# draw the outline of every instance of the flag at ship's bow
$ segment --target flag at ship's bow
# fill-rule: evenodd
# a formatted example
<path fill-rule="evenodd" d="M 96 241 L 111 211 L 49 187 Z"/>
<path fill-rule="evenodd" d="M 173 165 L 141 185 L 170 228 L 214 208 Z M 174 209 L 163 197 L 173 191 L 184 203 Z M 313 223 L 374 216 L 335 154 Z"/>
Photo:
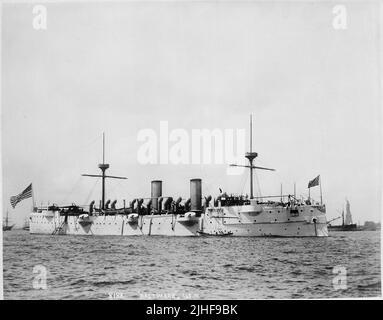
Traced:
<path fill-rule="evenodd" d="M 28 198 L 32 197 L 32 182 L 26 189 L 19 194 L 10 198 L 10 202 L 13 208 L 15 208 L 17 204 L 18 203 L 23 200 Z"/>
<path fill-rule="evenodd" d="M 309 188 L 319 185 L 320 175 L 317 176 L 317 177 L 310 181 L 309 180 L 308 187 Z"/>

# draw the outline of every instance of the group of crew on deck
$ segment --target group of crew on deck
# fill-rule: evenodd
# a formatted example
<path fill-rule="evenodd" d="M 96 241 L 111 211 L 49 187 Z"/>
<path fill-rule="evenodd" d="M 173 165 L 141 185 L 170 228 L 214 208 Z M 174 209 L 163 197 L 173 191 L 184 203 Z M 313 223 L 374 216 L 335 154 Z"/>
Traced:
<path fill-rule="evenodd" d="M 135 199 L 129 203 L 129 207 L 125 207 L 125 200 L 123 208 L 116 208 L 117 201 L 106 200 L 103 210 L 100 201 L 100 205 L 97 209 L 93 200 L 89 205 L 89 214 L 100 213 L 107 215 L 126 214 L 136 213 L 140 215 L 155 215 L 171 213 L 174 214 L 183 214 L 191 210 L 191 200 L 190 198 L 183 202 L 180 196 L 176 201 L 171 197 L 160 197 L 155 199 L 149 198 L 144 204 L 144 199 Z M 213 200 L 214 207 L 225 206 L 237 206 L 250 205 L 250 200 L 248 195 L 229 195 L 226 193 L 221 193 L 218 197 Z M 289 194 L 287 202 L 263 201 L 256 200 L 256 204 L 275 206 L 280 206 L 294 209 L 298 206 L 309 205 L 311 204 L 310 199 L 303 202 L 290 195 Z M 86 213 L 82 207 L 72 204 L 71 206 L 59 207 L 55 205 L 49 206 L 47 210 L 56 211 L 60 211 L 60 214 L 65 215 L 78 215 Z M 201 212 L 204 212 L 209 205 L 213 197 L 209 196 L 204 198 Z"/>

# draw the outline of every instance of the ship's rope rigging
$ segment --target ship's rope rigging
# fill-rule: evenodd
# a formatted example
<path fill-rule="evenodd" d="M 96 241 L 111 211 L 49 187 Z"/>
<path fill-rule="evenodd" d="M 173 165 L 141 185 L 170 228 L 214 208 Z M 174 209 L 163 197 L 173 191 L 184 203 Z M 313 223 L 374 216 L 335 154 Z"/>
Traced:
<path fill-rule="evenodd" d="M 83 145 L 73 149 L 74 150 L 72 151 L 77 153 L 78 151 L 85 152 L 89 151 L 87 150 L 97 142 L 98 144 L 102 138 L 100 138 L 98 134 L 97 137 L 91 140 L 91 141 L 84 144 Z"/>
<path fill-rule="evenodd" d="M 75 148 L 72 149 L 72 152 L 76 153 L 80 152 L 83 153 L 87 152 L 88 149 L 95 144 L 95 143 L 100 141 L 100 137 L 98 135 L 97 137 L 79 147 Z M 82 176 L 79 176 L 75 183 L 71 189 L 66 195 L 63 200 L 63 204 L 67 204 L 70 200 L 74 192 L 78 189 L 80 184 L 84 181 Z M 90 197 L 99 179 L 97 179 L 95 184 L 94 184 L 90 193 L 85 203 L 88 203 Z"/>
<path fill-rule="evenodd" d="M 124 190 L 124 187 L 119 180 L 116 180 L 113 186 L 110 190 L 109 192 L 108 190 L 109 196 L 110 194 L 109 198 L 118 199 L 118 191 L 117 193 L 114 193 L 117 187 L 121 190 Z M 126 198 L 122 197 L 122 200 Z"/>
<path fill-rule="evenodd" d="M 211 195 L 214 199 L 215 198 L 217 194 L 219 189 L 218 188 L 223 188 L 219 184 L 218 178 L 214 178 L 212 179 L 210 175 L 210 179 L 203 179 L 202 186 L 203 184 L 203 189 L 206 189 L 206 192 L 204 192 L 205 196 Z M 202 165 L 201 164 L 201 169 L 205 177 L 209 177 L 209 176 L 204 166 Z M 216 188 L 214 187 L 217 186 L 217 189 L 216 191 L 212 190 Z M 204 182 L 206 181 L 211 181 L 209 182 Z"/>
<path fill-rule="evenodd" d="M 255 178 L 257 185 L 257 195 L 258 197 L 262 197 L 261 189 L 257 173 L 256 174 L 256 169 L 254 173 L 256 180 Z"/>
<path fill-rule="evenodd" d="M 248 177 L 248 175 L 246 174 L 242 174 L 241 180 L 240 182 L 240 186 L 239 190 L 241 190 L 241 193 L 244 194 L 248 194 L 248 192 L 246 192 Z"/>
<path fill-rule="evenodd" d="M 63 203 L 66 204 L 69 200 L 73 193 L 78 187 L 81 181 L 82 181 L 82 177 L 80 175 L 76 181 L 71 190 L 67 194 L 63 200 Z"/>
<path fill-rule="evenodd" d="M 96 186 L 100 180 L 100 178 L 96 179 L 94 184 L 93 185 L 93 186 L 90 191 L 85 201 L 85 204 L 88 204 L 91 197 L 93 193 Z"/>
<path fill-rule="evenodd" d="M 248 189 L 247 191 L 248 185 L 249 176 L 247 173 L 242 175 L 242 179 L 240 183 L 240 188 L 239 188 L 242 192 L 242 194 L 248 194 Z M 261 189 L 257 173 L 256 174 L 256 170 L 253 171 L 255 178 L 256 186 L 255 190 L 257 198 L 258 197 L 262 197 Z"/>

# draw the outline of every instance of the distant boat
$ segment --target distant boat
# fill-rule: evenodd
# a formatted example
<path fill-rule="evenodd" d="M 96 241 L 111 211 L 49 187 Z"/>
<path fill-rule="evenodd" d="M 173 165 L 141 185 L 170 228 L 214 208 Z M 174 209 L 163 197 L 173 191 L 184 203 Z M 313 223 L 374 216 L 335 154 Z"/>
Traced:
<path fill-rule="evenodd" d="M 24 225 L 22 229 L 28 231 L 30 230 L 30 226 L 29 225 L 30 219 L 28 218 L 27 217 L 24 221 Z"/>
<path fill-rule="evenodd" d="M 11 230 L 14 226 L 16 224 L 10 225 L 9 226 L 8 211 L 7 209 L 5 223 L 3 225 L 3 231 L 7 231 Z"/>
<path fill-rule="evenodd" d="M 333 231 L 359 231 L 363 229 L 357 226 L 357 224 L 353 223 L 352 222 L 352 217 L 350 209 L 350 204 L 348 200 L 346 200 L 346 220 L 344 215 L 344 211 L 342 208 L 342 215 L 336 218 L 329 221 L 328 224 L 328 230 Z M 340 218 L 342 218 L 342 224 L 340 225 L 331 225 L 330 223 Z"/>

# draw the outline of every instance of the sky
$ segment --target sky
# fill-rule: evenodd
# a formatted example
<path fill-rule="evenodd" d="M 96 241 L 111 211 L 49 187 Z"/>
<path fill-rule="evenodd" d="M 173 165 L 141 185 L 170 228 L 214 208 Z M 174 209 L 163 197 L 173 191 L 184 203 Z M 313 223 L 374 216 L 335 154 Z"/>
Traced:
<path fill-rule="evenodd" d="M 159 134 L 160 121 L 168 121 L 169 130 L 183 129 L 190 134 L 192 129 L 246 129 L 246 148 L 248 144 L 249 113 L 253 113 L 253 148 L 259 155 L 254 164 L 274 168 L 275 172 L 257 171 L 255 185 L 257 195 L 279 195 L 282 183 L 283 193 L 292 193 L 295 182 L 298 196 L 308 194 L 307 183 L 320 173 L 323 197 L 329 219 L 338 217 L 347 197 L 350 202 L 354 222 L 381 221 L 381 101 L 380 88 L 379 31 L 377 3 L 345 3 L 347 22 L 346 29 L 334 29 L 334 2 L 149 2 L 47 3 L 47 30 L 34 30 L 33 25 L 33 4 L 2 4 L 2 85 L 1 118 L 3 193 L 3 211 L 8 210 L 12 221 L 21 227 L 31 208 L 31 199 L 25 200 L 12 209 L 8 198 L 19 193 L 32 182 L 35 203 L 84 204 L 100 199 L 100 179 L 81 177 L 82 173 L 99 174 L 97 166 L 102 160 L 102 131 L 106 136 L 106 161 L 111 165 L 108 174 L 126 176 L 128 180 L 107 180 L 107 198 L 130 201 L 134 198 L 150 196 L 150 180 L 163 179 L 163 194 L 188 198 L 190 178 L 202 178 L 202 194 L 216 196 L 221 188 L 229 193 L 249 193 L 248 172 L 232 176 L 226 174 L 227 164 L 141 164 L 136 155 L 142 143 L 137 138 L 140 130 L 151 129 Z M 319 187 L 311 189 L 311 195 L 319 201 Z"/>

